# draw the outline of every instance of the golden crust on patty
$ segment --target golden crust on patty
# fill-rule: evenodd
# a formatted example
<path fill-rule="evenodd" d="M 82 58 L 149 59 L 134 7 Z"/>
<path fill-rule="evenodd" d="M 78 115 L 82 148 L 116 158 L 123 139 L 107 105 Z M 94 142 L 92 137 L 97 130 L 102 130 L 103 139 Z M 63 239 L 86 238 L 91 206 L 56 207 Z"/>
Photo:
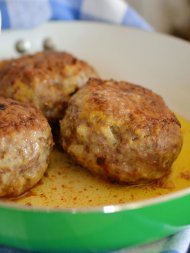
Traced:
<path fill-rule="evenodd" d="M 0 137 L 9 134 L 13 131 L 13 132 L 18 131 L 21 129 L 21 131 L 24 127 L 26 130 L 30 128 L 30 130 L 38 130 L 45 131 L 48 126 L 49 128 L 47 121 L 40 111 L 34 106 L 30 104 L 23 103 L 10 99 L 8 99 L 0 97 Z"/>
<path fill-rule="evenodd" d="M 85 62 L 77 59 L 68 53 L 52 51 L 46 51 L 44 52 L 40 52 L 33 55 L 28 55 L 20 58 L 7 61 L 0 68 L 0 96 L 9 97 L 22 102 L 30 102 L 35 104 L 44 114 L 49 120 L 56 120 L 62 118 L 66 107 L 71 95 L 77 91 L 81 87 L 86 84 L 89 77 L 96 77 L 97 75 L 94 69 Z"/>
<path fill-rule="evenodd" d="M 62 146 L 78 163 L 87 168 L 94 173 L 101 175 L 114 181 L 123 182 L 133 184 L 150 181 L 161 178 L 169 173 L 173 162 L 179 154 L 182 144 L 182 137 L 179 123 L 175 116 L 168 108 L 161 97 L 149 90 L 140 86 L 124 82 L 117 82 L 113 80 L 105 81 L 98 79 L 90 79 L 87 85 L 74 95 L 70 101 L 66 114 L 61 123 Z"/>
<path fill-rule="evenodd" d="M 42 177 L 48 166 L 51 148 L 52 150 L 53 141 L 50 127 L 47 121 L 43 115 L 38 109 L 31 105 L 0 97 L 0 197 L 5 196 L 18 196 L 36 184 Z"/>

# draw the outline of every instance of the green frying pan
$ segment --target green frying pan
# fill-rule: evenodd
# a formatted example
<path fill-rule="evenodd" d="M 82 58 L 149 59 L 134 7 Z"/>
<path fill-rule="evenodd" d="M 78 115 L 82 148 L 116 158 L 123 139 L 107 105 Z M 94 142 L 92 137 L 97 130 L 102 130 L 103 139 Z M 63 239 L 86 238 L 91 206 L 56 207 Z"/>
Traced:
<path fill-rule="evenodd" d="M 185 189 L 163 195 L 159 197 L 127 203 L 118 204 L 112 203 L 94 207 L 78 207 L 62 208 L 26 206 L 16 203 L 11 203 L 0 200 L 0 244 L 26 250 L 32 250 L 38 252 L 82 252 L 104 252 L 154 241 L 172 234 L 182 229 L 190 223 L 190 188 L 186 187 Z M 51 37 L 58 49 L 68 51 L 88 61 L 95 66 L 99 73 L 106 78 L 114 78 L 120 80 L 126 80 L 143 85 L 157 92 L 163 96 L 170 108 L 187 119 L 190 118 L 189 102 L 190 82 L 189 68 L 190 64 L 190 45 L 183 41 L 165 36 L 121 27 L 91 23 L 58 23 L 49 24 L 32 31 L 4 32 L 0 39 L 0 45 L 1 59 L 17 55 L 14 51 L 14 43 L 19 39 L 29 40 L 33 46 L 34 51 L 41 50 L 41 44 L 44 38 Z"/>

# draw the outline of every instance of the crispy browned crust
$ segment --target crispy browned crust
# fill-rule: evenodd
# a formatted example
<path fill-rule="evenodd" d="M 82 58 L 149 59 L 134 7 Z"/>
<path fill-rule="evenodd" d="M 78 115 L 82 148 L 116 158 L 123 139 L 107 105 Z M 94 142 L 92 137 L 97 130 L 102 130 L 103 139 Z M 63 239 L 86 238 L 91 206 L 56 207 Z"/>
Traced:
<path fill-rule="evenodd" d="M 71 95 L 76 92 L 79 88 L 85 84 L 89 77 L 96 77 L 97 75 L 94 69 L 85 62 L 77 59 L 73 56 L 65 52 L 49 51 L 45 51 L 31 55 L 23 56 L 17 59 L 13 59 L 6 61 L 0 65 L 0 96 L 9 97 L 19 101 L 34 103 L 45 115 L 49 120 L 56 120 L 62 117 Z"/>
<path fill-rule="evenodd" d="M 78 60 L 70 54 L 63 52 L 51 51 L 47 50 L 49 51 L 39 52 L 35 54 L 23 56 L 17 59 L 12 59 L 9 61 L 5 61 L 4 65 L 2 61 L 2 66 L 6 67 L 0 72 L 0 77 L 2 85 L 9 85 L 17 79 L 27 84 L 27 85 L 31 85 L 33 80 L 35 79 L 43 80 L 55 73 L 59 73 L 64 76 L 68 76 L 64 69 L 66 65 L 73 65 L 77 62 L 81 62 L 81 68 L 83 64 L 86 64 L 82 61 Z"/>
<path fill-rule="evenodd" d="M 87 84 L 88 95 L 88 99 L 87 103 L 90 102 L 90 106 L 88 110 L 95 110 L 102 111 L 105 115 L 113 117 L 119 120 L 125 121 L 125 125 L 129 121 L 131 128 L 138 126 L 146 126 L 152 124 L 170 123 L 174 123 L 180 126 L 180 124 L 173 113 L 170 111 L 161 97 L 150 90 L 141 86 L 122 81 L 121 82 L 117 82 L 113 80 L 105 81 L 99 79 L 91 78 Z"/>
<path fill-rule="evenodd" d="M 93 172 L 116 181 L 128 183 L 136 183 L 150 181 L 160 178 L 169 173 L 173 162 L 179 154 L 182 144 L 182 136 L 179 122 L 174 115 L 168 108 L 160 96 L 143 87 L 126 82 L 117 82 L 113 80 L 105 81 L 93 78 L 88 81 L 88 85 L 81 89 L 70 101 L 65 117 L 61 122 L 62 146 L 76 161 Z"/>
<path fill-rule="evenodd" d="M 0 97 L 0 137 L 9 134 L 12 132 L 18 131 L 24 128 L 28 130 L 38 130 L 42 131 L 47 129 L 47 127 L 49 128 L 47 121 L 41 112 L 33 105 L 20 102 L 11 99 Z"/>

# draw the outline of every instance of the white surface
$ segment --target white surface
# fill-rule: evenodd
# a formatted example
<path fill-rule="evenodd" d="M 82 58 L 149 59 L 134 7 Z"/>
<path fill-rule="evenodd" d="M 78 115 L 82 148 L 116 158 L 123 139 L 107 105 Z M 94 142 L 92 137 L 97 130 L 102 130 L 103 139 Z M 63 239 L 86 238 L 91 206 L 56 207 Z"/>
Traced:
<path fill-rule="evenodd" d="M 82 2 L 81 13 L 91 15 L 94 17 L 101 18 L 99 19 L 107 20 L 114 23 L 118 24 L 122 23 L 122 21 L 126 12 L 128 7 L 127 6 L 125 2 L 121 0 L 95 0 L 97 1 L 91 0 L 85 0 Z M 115 4 L 112 3 L 115 2 Z"/>
<path fill-rule="evenodd" d="M 36 30 L 4 32 L 0 38 L 0 58 L 16 56 L 14 49 L 14 43 L 19 39 L 25 39 L 30 40 L 32 44 L 32 48 L 31 52 L 41 49 L 42 42 L 44 38 L 51 37 L 58 49 L 69 51 L 79 57 L 91 63 L 98 71 L 103 78 L 114 78 L 118 80 L 126 80 L 143 85 L 162 95 L 171 109 L 181 114 L 190 119 L 190 44 L 180 40 L 157 34 L 144 32 L 137 30 L 122 27 L 92 23 L 85 23 L 81 22 L 67 23 L 53 23 L 40 27 Z"/>
<path fill-rule="evenodd" d="M 166 32 L 171 32 L 172 29 L 177 26 L 179 28 L 185 26 L 189 23 L 190 14 L 189 9 L 190 11 L 190 6 L 189 1 L 185 0 L 125 0 L 134 7 L 157 31 Z"/>

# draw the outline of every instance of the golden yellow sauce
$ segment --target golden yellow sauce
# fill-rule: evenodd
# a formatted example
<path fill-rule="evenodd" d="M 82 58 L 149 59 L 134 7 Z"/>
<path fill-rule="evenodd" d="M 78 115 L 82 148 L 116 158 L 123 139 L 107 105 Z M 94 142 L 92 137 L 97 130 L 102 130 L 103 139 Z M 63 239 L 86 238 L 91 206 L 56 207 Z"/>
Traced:
<path fill-rule="evenodd" d="M 178 117 L 182 125 L 182 129 L 184 140 L 183 148 L 178 158 L 174 163 L 172 167 L 172 172 L 168 177 L 156 184 L 136 186 L 128 186 L 109 183 L 94 176 L 84 169 L 79 166 L 75 165 L 73 161 L 66 156 L 61 150 L 55 149 L 52 154 L 50 165 L 45 175 L 38 185 L 21 197 L 16 199 L 8 200 L 3 201 L 10 201 L 29 206 L 58 207 L 70 208 L 81 207 L 90 207 L 131 202 L 155 197 L 177 191 L 190 186 L 190 122 L 189 122 L 181 117 Z"/>

